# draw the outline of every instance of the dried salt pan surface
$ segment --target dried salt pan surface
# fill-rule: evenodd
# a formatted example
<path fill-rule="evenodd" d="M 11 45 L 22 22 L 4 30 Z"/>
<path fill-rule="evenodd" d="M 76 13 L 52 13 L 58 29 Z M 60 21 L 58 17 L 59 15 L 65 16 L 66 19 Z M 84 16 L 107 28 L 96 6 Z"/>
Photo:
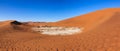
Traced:
<path fill-rule="evenodd" d="M 41 34 L 54 35 L 71 35 L 77 33 L 81 33 L 83 29 L 84 28 L 72 27 L 33 27 L 32 30 L 35 31 L 42 33 Z"/>

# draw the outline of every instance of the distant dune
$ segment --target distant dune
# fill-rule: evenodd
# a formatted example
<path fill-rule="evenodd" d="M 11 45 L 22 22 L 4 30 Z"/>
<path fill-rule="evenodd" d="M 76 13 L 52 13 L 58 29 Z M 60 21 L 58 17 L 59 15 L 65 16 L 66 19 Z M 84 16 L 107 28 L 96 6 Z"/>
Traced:
<path fill-rule="evenodd" d="M 83 15 L 74 17 L 72 18 L 67 19 L 56 22 L 47 23 L 43 22 L 42 23 L 28 22 L 29 23 L 20 22 L 13 20 L 0 22 L 0 51 L 120 51 L 120 8 L 108 8 L 110 9 L 106 9 L 100 10 Z M 46 26 L 44 25 L 53 26 L 71 27 L 84 27 L 83 31 L 84 32 L 71 35 L 47 35 L 41 34 L 30 29 L 33 27 L 40 26 Z"/>

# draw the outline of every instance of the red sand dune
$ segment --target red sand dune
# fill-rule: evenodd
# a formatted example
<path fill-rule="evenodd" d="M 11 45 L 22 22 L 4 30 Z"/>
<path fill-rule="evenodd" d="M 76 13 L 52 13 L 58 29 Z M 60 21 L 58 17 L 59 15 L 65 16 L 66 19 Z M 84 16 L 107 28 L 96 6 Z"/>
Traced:
<path fill-rule="evenodd" d="M 34 32 L 28 29 L 32 27 L 30 26 L 25 24 L 17 25 L 16 24 L 12 25 L 11 26 L 11 22 L 15 22 L 13 21 L 9 21 L 1 22 L 0 25 L 0 51 L 120 51 L 120 19 L 120 9 L 118 8 L 112 8 L 110 9 L 106 9 L 97 11 L 80 16 L 79 16 L 64 20 L 53 23 L 46 23 L 46 25 L 59 26 L 71 26 L 80 27 L 84 27 L 84 32 L 80 34 L 71 35 L 61 36 L 58 35 L 54 36 L 44 35 Z M 13 27 L 15 26 L 16 28 Z"/>

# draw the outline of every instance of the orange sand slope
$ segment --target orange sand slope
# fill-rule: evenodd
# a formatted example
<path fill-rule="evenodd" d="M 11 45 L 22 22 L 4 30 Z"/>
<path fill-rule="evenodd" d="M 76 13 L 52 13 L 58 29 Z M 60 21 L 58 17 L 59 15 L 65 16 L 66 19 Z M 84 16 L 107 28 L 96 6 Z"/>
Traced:
<path fill-rule="evenodd" d="M 33 32 L 30 30 L 31 26 L 27 24 L 21 23 L 23 24 L 13 23 L 16 21 L 10 21 L 0 22 L 0 51 L 120 51 L 120 9 L 118 8 L 109 8 L 111 9 L 107 9 L 101 10 L 87 14 L 80 16 L 79 16 L 64 20 L 52 23 L 46 23 L 46 25 L 59 26 L 71 26 L 80 27 L 84 27 L 84 32 L 79 34 L 71 35 L 62 36 L 56 35 L 57 36 L 44 35 L 34 32 Z M 12 24 L 10 23 L 13 22 Z"/>

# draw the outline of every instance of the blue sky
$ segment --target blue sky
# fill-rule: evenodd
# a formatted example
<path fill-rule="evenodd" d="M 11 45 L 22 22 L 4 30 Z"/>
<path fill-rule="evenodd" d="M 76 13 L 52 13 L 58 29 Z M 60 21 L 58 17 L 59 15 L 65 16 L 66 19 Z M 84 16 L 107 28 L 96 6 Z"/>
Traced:
<path fill-rule="evenodd" d="M 69 18 L 80 15 L 89 13 L 90 12 L 91 12 L 102 9 L 107 8 L 120 8 L 120 0 L 0 0 L 0 21 L 5 20 L 11 20 L 26 21 L 39 21 L 44 22 L 42 21 L 48 22 L 52 22 L 61 20 Z"/>

